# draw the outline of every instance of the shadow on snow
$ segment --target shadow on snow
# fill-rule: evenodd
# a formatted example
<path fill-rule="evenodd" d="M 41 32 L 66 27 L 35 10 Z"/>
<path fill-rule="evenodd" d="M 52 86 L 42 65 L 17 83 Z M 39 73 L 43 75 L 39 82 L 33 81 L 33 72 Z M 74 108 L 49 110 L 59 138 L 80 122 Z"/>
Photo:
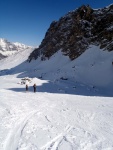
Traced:
<path fill-rule="evenodd" d="M 49 81 L 48 83 L 44 83 L 41 85 L 37 85 L 37 88 L 36 93 L 42 92 L 51 93 L 66 94 L 78 95 L 89 96 L 93 96 L 108 97 L 113 97 L 113 96 L 112 92 L 106 91 L 105 93 L 105 89 L 101 90 L 103 89 L 100 90 L 94 87 L 86 86 L 82 84 L 76 83 L 76 85 L 72 84 L 74 85 L 70 84 L 70 85 L 65 82 L 62 83 L 62 81 L 60 82 L 61 81 L 53 82 Z M 7 90 L 11 90 L 17 92 L 26 92 L 25 86 L 24 84 L 24 88 L 22 84 L 22 88 L 18 87 L 19 88 L 10 88 Z M 34 86 L 29 86 L 28 91 L 29 92 L 34 92 L 33 87 Z"/>
<path fill-rule="evenodd" d="M 48 82 L 49 83 L 43 83 L 42 85 L 38 86 L 37 87 L 37 92 L 46 92 L 51 93 L 68 94 L 78 95 L 91 96 L 100 96 L 109 97 L 113 97 L 113 92 L 105 89 L 98 89 L 98 88 L 80 83 L 67 80 L 64 80 L 60 79 L 53 82 L 50 78 Z M 35 77 L 44 79 L 38 71 L 38 70 L 35 69 L 35 67 L 33 68 L 31 63 L 29 63 L 26 61 L 15 67 L 10 69 L 0 70 L 0 76 L 9 75 L 11 75 L 18 74 L 17 78 L 21 78 L 28 77 L 32 78 Z M 25 88 L 23 87 L 21 88 L 12 88 L 8 89 L 17 92 L 25 92 Z M 28 91 L 31 92 L 33 92 L 33 88 L 34 87 L 30 86 Z"/>

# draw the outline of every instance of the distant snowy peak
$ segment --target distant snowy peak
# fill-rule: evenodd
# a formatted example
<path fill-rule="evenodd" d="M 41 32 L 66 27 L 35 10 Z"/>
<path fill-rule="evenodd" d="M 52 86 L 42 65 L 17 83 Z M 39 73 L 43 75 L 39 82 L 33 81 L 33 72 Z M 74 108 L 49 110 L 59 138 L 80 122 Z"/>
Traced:
<path fill-rule="evenodd" d="M 8 41 L 8 40 L 1 38 L 0 39 L 0 50 L 5 51 L 15 51 L 29 48 L 33 48 L 30 46 L 28 46 L 24 44 L 16 42 L 14 43 Z"/>
<path fill-rule="evenodd" d="M 9 42 L 8 40 L 1 38 L 0 39 L 0 57 L 1 55 L 0 59 L 1 59 L 8 56 L 13 54 L 17 52 L 18 51 L 24 50 L 29 48 L 33 48 L 30 46 L 28 46 L 17 42 L 15 43 Z"/>
<path fill-rule="evenodd" d="M 24 49 L 31 48 L 33 48 L 31 46 L 27 46 L 27 45 L 20 43 L 17 42 L 13 43 L 16 47 Z"/>
<path fill-rule="evenodd" d="M 0 38 L 0 44 L 5 44 L 3 43 L 7 42 L 7 40 L 2 38 Z"/>

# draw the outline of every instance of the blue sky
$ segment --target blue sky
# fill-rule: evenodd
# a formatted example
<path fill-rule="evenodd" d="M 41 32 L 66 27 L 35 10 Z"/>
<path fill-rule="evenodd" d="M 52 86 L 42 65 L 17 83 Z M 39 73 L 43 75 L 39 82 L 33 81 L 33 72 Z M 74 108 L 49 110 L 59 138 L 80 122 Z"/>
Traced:
<path fill-rule="evenodd" d="M 13 42 L 18 42 L 23 43 L 28 45 L 37 46 L 39 45 L 44 37 L 46 32 L 49 27 L 51 22 L 58 19 L 66 14 L 70 11 L 74 10 L 84 4 L 88 4 L 93 8 L 101 8 L 107 6 L 112 3 L 113 3 L 113 0 L 0 0 L 0 38 L 5 38 L 10 41 Z"/>

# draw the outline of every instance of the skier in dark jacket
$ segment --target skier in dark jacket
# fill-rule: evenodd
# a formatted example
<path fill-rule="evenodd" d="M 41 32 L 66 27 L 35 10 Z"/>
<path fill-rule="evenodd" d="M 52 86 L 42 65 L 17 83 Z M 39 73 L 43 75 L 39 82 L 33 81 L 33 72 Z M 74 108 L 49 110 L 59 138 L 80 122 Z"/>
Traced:
<path fill-rule="evenodd" d="M 36 84 L 33 85 L 34 91 L 35 93 L 36 91 Z"/>
<path fill-rule="evenodd" d="M 28 91 L 28 84 L 26 84 L 26 91 Z"/>

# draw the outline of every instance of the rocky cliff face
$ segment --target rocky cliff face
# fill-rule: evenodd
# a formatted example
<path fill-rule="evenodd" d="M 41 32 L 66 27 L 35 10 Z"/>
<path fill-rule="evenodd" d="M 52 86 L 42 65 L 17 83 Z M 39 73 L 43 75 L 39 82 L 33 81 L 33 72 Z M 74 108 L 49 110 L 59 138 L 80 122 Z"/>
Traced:
<path fill-rule="evenodd" d="M 38 48 L 33 51 L 29 57 L 28 61 L 30 61 L 33 59 L 37 59 L 40 55 L 42 60 L 48 59 L 56 52 L 60 50 L 62 51 L 63 55 L 67 55 L 72 60 L 73 60 L 79 56 L 87 49 L 90 44 L 99 45 L 101 49 L 102 48 L 106 50 L 111 51 L 113 50 L 113 5 L 100 9 L 95 10 L 93 9 L 88 5 L 86 6 L 84 5 L 79 8 L 69 13 L 63 17 L 62 17 L 57 21 L 52 22 L 47 32 L 46 33 L 44 38 L 41 44 Z"/>

